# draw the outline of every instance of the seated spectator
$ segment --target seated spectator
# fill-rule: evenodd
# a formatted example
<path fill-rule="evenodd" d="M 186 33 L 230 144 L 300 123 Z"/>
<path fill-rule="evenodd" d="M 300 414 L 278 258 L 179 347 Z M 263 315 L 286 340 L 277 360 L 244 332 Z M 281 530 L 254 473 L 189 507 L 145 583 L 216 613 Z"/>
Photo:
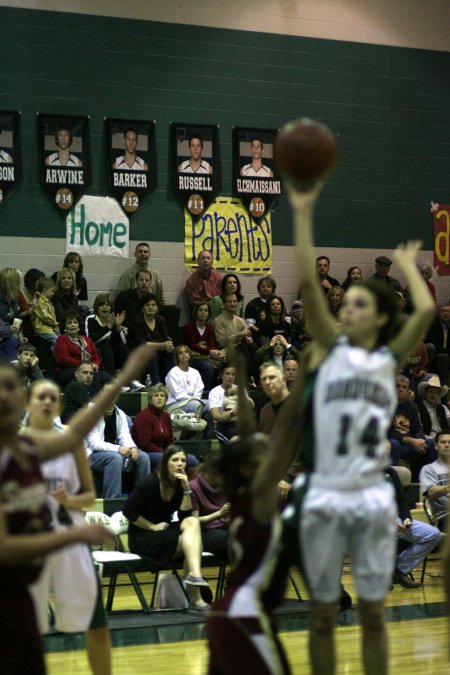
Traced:
<path fill-rule="evenodd" d="M 19 310 L 18 295 L 21 286 L 22 280 L 20 271 L 14 268 L 9 268 L 0 269 L 0 319 L 10 324 L 13 328 L 13 332 L 18 335 L 19 330 L 14 327 L 14 319 L 19 319 Z"/>
<path fill-rule="evenodd" d="M 230 517 L 230 504 L 226 502 L 222 487 L 222 481 L 215 468 L 217 461 L 217 451 L 212 451 L 206 457 L 204 462 L 197 467 L 196 474 L 189 484 L 192 494 L 192 515 L 198 518 L 201 526 L 202 543 L 204 551 L 217 555 L 224 559 L 228 558 L 228 525 Z"/>
<path fill-rule="evenodd" d="M 409 461 L 413 482 L 417 482 L 420 470 L 424 465 L 434 461 L 436 456 L 433 440 L 425 438 L 417 407 L 413 400 L 409 396 L 410 392 L 408 377 L 399 374 L 396 379 L 396 385 L 398 402 L 391 426 L 387 434 L 391 449 L 391 465 L 398 465 L 401 458 Z"/>
<path fill-rule="evenodd" d="M 321 255 L 317 257 L 315 262 L 316 270 L 320 283 L 325 294 L 327 294 L 328 290 L 333 286 L 339 286 L 339 281 L 329 275 L 330 265 L 330 260 L 328 256 Z M 299 288 L 298 295 L 298 299 L 301 299 L 301 288 Z"/>
<path fill-rule="evenodd" d="M 232 341 L 245 358 L 247 363 L 247 370 L 251 376 L 256 374 L 255 347 L 250 331 L 244 319 L 236 315 L 238 301 L 235 293 L 228 293 L 223 297 L 224 307 L 223 311 L 219 316 L 214 319 L 213 324 L 216 341 L 221 347 L 226 348 L 228 342 Z"/>
<path fill-rule="evenodd" d="M 216 344 L 213 325 L 209 323 L 210 313 L 210 308 L 208 303 L 199 303 L 192 308 L 191 315 L 191 320 L 185 325 L 182 338 L 182 342 L 188 346 L 192 353 L 192 367 L 198 370 L 204 383 L 206 391 L 208 391 L 215 385 L 217 370 L 221 363 L 225 361 L 226 357 L 226 353 L 225 349 L 218 349 Z"/>
<path fill-rule="evenodd" d="M 353 266 L 348 269 L 346 277 L 342 284 L 342 287 L 345 293 L 352 285 L 357 285 L 363 283 L 363 277 L 361 269 L 357 266 Z"/>
<path fill-rule="evenodd" d="M 25 339 L 29 341 L 33 338 L 34 334 L 32 323 L 32 312 L 37 303 L 37 292 L 36 285 L 38 280 L 46 275 L 43 272 L 35 268 L 31 268 L 25 273 L 23 281 L 24 287 L 18 291 L 19 312 L 19 316 L 22 320 L 22 333 Z"/>
<path fill-rule="evenodd" d="M 385 284 L 392 291 L 399 291 L 403 293 L 402 287 L 399 281 L 389 275 L 390 268 L 392 264 L 392 260 L 385 256 L 381 255 L 375 259 L 375 265 L 376 271 L 370 278 L 381 282 Z"/>
<path fill-rule="evenodd" d="M 9 323 L 0 318 L 0 355 L 9 361 L 16 359 L 18 351 L 20 345 L 20 341 L 18 337 L 18 330 L 14 330 L 14 327 Z"/>
<path fill-rule="evenodd" d="M 286 311 L 284 302 L 280 295 L 272 295 L 267 300 L 267 305 L 266 317 L 259 325 L 259 336 L 261 345 L 268 344 L 274 335 L 282 335 L 288 343 L 290 342 L 291 330 L 290 322 L 286 318 Z"/>
<path fill-rule="evenodd" d="M 433 276 L 433 267 L 430 261 L 426 260 L 418 264 L 419 271 L 424 279 L 431 294 L 434 300 L 436 305 L 436 288 L 434 284 L 431 280 Z"/>
<path fill-rule="evenodd" d="M 119 292 L 114 304 L 116 313 L 120 314 L 125 313 L 125 318 L 123 324 L 129 330 L 133 324 L 134 319 L 142 314 L 141 298 L 150 294 L 151 278 L 150 270 L 141 270 L 136 273 L 136 284 L 134 288 Z M 131 343 L 130 338 L 128 341 Z"/>
<path fill-rule="evenodd" d="M 420 487 L 421 493 L 429 499 L 430 505 L 437 519 L 437 525 L 440 530 L 446 532 L 446 525 L 450 504 L 450 479 L 449 472 L 450 450 L 450 432 L 446 431 L 441 431 L 436 434 L 435 441 L 438 459 L 437 460 L 424 466 L 420 473 Z"/>
<path fill-rule="evenodd" d="M 125 312 L 118 313 L 114 314 L 114 305 L 108 293 L 101 293 L 95 297 L 93 308 L 94 314 L 90 315 L 86 318 L 86 334 L 94 343 L 100 356 L 103 369 L 108 372 L 111 376 L 115 375 L 116 371 L 122 368 L 129 354 L 129 350 L 126 344 L 126 330 L 123 324 L 125 317 Z M 138 383 L 141 389 L 141 383 Z"/>
<path fill-rule="evenodd" d="M 243 306 L 244 304 L 240 281 L 236 274 L 225 274 L 221 283 L 221 294 L 213 298 L 209 303 L 211 314 L 211 320 L 213 320 L 222 312 L 224 307 L 222 297 L 227 293 L 235 293 L 238 300 L 236 314 L 237 316 L 244 317 L 244 311 Z"/>
<path fill-rule="evenodd" d="M 172 354 L 174 350 L 174 345 L 172 340 L 168 335 L 166 323 L 163 317 L 158 314 L 159 307 L 155 296 L 150 293 L 141 297 L 141 315 L 135 317 L 130 330 L 130 335 L 132 342 L 135 346 L 142 344 L 146 344 L 152 346 L 156 352 L 156 357 L 151 360 L 148 369 L 153 384 L 160 383 L 165 377 L 167 373 L 173 365 L 173 359 Z"/>
<path fill-rule="evenodd" d="M 413 520 L 408 505 L 407 497 L 397 472 L 392 467 L 386 467 L 385 472 L 393 484 L 398 511 L 397 524 L 398 539 L 408 545 L 397 554 L 393 580 L 393 584 L 398 584 L 406 588 L 416 588 L 421 586 L 420 582 L 412 580 L 409 576 L 410 572 L 421 562 L 440 544 L 443 536 L 439 529 L 419 520 Z"/>
<path fill-rule="evenodd" d="M 220 374 L 222 382 L 210 391 L 208 398 L 208 403 L 209 413 L 214 425 L 214 430 L 226 439 L 230 439 L 235 433 L 235 423 L 237 419 L 237 397 L 236 372 L 235 367 L 223 364 Z"/>
<path fill-rule="evenodd" d="M 284 379 L 283 371 L 273 363 L 267 361 L 260 367 L 260 381 L 263 392 L 268 402 L 261 409 L 258 422 L 258 430 L 265 434 L 270 435 L 275 423 L 278 414 L 284 401 L 288 398 L 289 392 Z"/>
<path fill-rule="evenodd" d="M 428 366 L 429 360 L 427 347 L 424 342 L 419 342 L 414 353 L 409 356 L 405 372 L 410 381 L 410 386 L 414 393 L 417 393 L 417 390 L 419 383 L 428 379 Z"/>
<path fill-rule="evenodd" d="M 18 349 L 17 360 L 13 362 L 19 372 L 20 377 L 24 388 L 28 387 L 33 381 L 44 379 L 44 376 L 39 367 L 39 360 L 37 356 L 36 347 L 30 343 L 22 343 Z"/>
<path fill-rule="evenodd" d="M 70 383 L 74 376 L 75 371 L 82 361 L 87 361 L 91 363 L 94 369 L 94 381 L 100 386 L 111 379 L 110 374 L 101 369 L 101 360 L 94 344 L 90 338 L 85 336 L 80 335 L 80 319 L 77 313 L 72 312 L 68 312 L 65 318 L 65 334 L 60 335 L 56 341 L 54 349 L 55 371 L 55 379 L 63 387 Z"/>
<path fill-rule="evenodd" d="M 439 377 L 434 374 L 426 381 L 422 381 L 418 386 L 418 396 L 416 401 L 423 429 L 426 436 L 433 439 L 439 431 L 450 430 L 450 412 L 447 406 L 440 404 L 440 398 L 446 398 L 448 391 L 448 386 L 441 386 Z"/>
<path fill-rule="evenodd" d="M 91 430 L 86 437 L 86 447 L 89 464 L 92 469 L 103 474 L 103 485 L 102 498 L 119 498 L 123 492 L 122 485 L 122 472 L 135 472 L 135 483 L 150 473 L 150 460 L 146 453 L 139 450 L 135 445 L 130 434 L 126 414 L 113 403 Z"/>
<path fill-rule="evenodd" d="M 298 369 L 299 365 L 298 360 L 288 356 L 284 362 L 283 370 L 287 388 L 291 391 Z"/>
<path fill-rule="evenodd" d="M 65 328 L 65 315 L 69 312 L 73 312 L 80 317 L 78 301 L 76 294 L 76 280 L 73 270 L 63 266 L 58 272 L 56 280 L 56 291 L 52 299 L 53 304 L 55 308 L 55 312 L 61 334 Z"/>
<path fill-rule="evenodd" d="M 327 295 L 327 300 L 329 309 L 331 313 L 337 320 L 342 301 L 344 294 L 344 289 L 340 286 L 333 286 L 328 290 Z"/>
<path fill-rule="evenodd" d="M 67 423 L 74 414 L 81 408 L 88 405 L 93 397 L 100 389 L 98 381 L 94 381 L 94 368 L 91 362 L 86 361 L 82 361 L 76 369 L 74 374 L 74 378 L 65 388 L 63 395 L 63 408 L 61 414 L 61 419 L 63 423 Z"/>
<path fill-rule="evenodd" d="M 86 279 L 83 274 L 83 265 L 81 257 L 78 252 L 68 252 L 64 259 L 62 267 L 72 270 L 75 276 L 75 294 L 79 302 L 80 301 L 87 301 L 88 297 L 87 284 Z M 56 272 L 52 275 L 52 279 L 56 281 L 58 272 Z"/>
<path fill-rule="evenodd" d="M 266 319 L 266 302 L 268 298 L 275 294 L 276 288 L 276 281 L 270 275 L 265 275 L 258 280 L 257 289 L 259 296 L 249 301 L 246 306 L 244 316 L 248 326 L 249 326 L 253 332 L 258 330 L 257 325 Z"/>
<path fill-rule="evenodd" d="M 169 393 L 166 410 L 170 412 L 175 411 L 194 412 L 199 419 L 205 406 L 201 400 L 204 389 L 204 385 L 199 372 L 190 366 L 192 357 L 190 349 L 185 345 L 180 345 L 175 348 L 174 355 L 175 365 L 169 372 L 166 377 L 165 382 Z"/>
<path fill-rule="evenodd" d="M 131 430 L 131 435 L 137 447 L 147 452 L 153 469 L 158 465 L 164 451 L 168 446 L 172 445 L 174 440 L 172 423 L 170 414 L 164 410 L 168 397 L 168 388 L 161 384 L 157 384 L 150 389 L 149 394 L 149 403 L 148 407 L 138 413 L 135 418 Z M 198 460 L 194 455 L 188 454 L 188 467 L 194 467 L 198 465 Z"/>
<path fill-rule="evenodd" d="M 437 315 L 430 327 L 424 341 L 433 344 L 435 349 L 435 353 L 429 365 L 428 370 L 438 375 L 442 383 L 449 384 L 450 350 L 450 336 L 448 335 L 450 322 L 450 303 L 442 303 L 437 310 Z"/>
<path fill-rule="evenodd" d="M 259 368 L 265 361 L 272 361 L 282 370 L 287 359 L 293 359 L 297 361 L 299 357 L 299 353 L 297 349 L 287 342 L 286 338 L 281 335 L 274 335 L 269 343 L 258 349 L 256 353 L 257 364 Z"/>
<path fill-rule="evenodd" d="M 186 292 L 188 303 L 191 308 L 197 304 L 205 302 L 209 303 L 212 299 L 221 293 L 222 274 L 212 269 L 213 258 L 211 252 L 203 249 L 197 256 L 198 269 L 193 272 L 186 281 Z"/>
<path fill-rule="evenodd" d="M 59 324 L 56 317 L 55 310 L 52 300 L 56 290 L 55 282 L 50 278 L 42 277 L 37 281 L 37 302 L 33 310 L 31 318 L 34 334 L 50 344 L 53 352 L 57 338 L 60 335 Z"/>
<path fill-rule="evenodd" d="M 150 569 L 155 571 L 165 569 L 175 557 L 184 556 L 186 575 L 184 580 L 189 598 L 193 609 L 205 609 L 209 607 L 201 598 L 199 588 L 204 588 L 208 592 L 207 601 L 211 599 L 211 592 L 201 573 L 201 561 L 202 549 L 200 525 L 198 519 L 192 517 L 191 491 L 189 486 L 186 468 L 187 461 L 185 453 L 179 446 L 173 445 L 166 449 L 156 471 L 142 480 L 134 489 L 123 506 L 123 513 L 129 521 L 129 529 L 128 534 L 130 550 L 143 557 Z"/>
<path fill-rule="evenodd" d="M 433 267 L 430 261 L 427 260 L 423 262 L 417 264 L 418 269 L 424 280 L 433 298 L 435 304 L 437 304 L 436 291 L 435 284 L 431 281 L 434 272 Z M 405 296 L 407 305 L 407 311 L 409 311 L 411 307 L 411 303 L 409 295 L 409 289 L 405 287 Z"/>
<path fill-rule="evenodd" d="M 148 266 L 151 256 L 151 252 L 149 244 L 145 242 L 141 242 L 136 247 L 134 255 L 137 262 L 126 270 L 120 278 L 118 286 L 119 294 L 132 290 L 137 286 L 137 273 L 144 271 L 148 273 L 150 278 L 145 293 L 150 293 L 154 295 L 158 304 L 160 315 L 164 317 L 170 334 L 176 336 L 178 332 L 178 326 L 180 314 L 180 309 L 175 305 L 169 305 L 165 304 L 163 284 L 160 274 L 157 270 Z M 132 321 L 133 315 L 129 315 L 129 320 Z M 128 311 L 125 307 L 120 309 L 124 309 Z"/>

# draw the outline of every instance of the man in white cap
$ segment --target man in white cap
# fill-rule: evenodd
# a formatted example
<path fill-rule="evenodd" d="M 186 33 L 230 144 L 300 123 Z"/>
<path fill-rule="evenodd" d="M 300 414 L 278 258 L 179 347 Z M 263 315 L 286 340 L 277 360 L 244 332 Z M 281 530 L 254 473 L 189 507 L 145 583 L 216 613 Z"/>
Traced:
<path fill-rule="evenodd" d="M 417 388 L 418 394 L 418 398 L 416 402 L 425 435 L 433 440 L 438 432 L 444 430 L 450 430 L 450 412 L 448 408 L 440 403 L 441 398 L 446 397 L 448 390 L 447 386 L 442 386 L 438 375 L 432 374 L 428 380 L 419 383 Z"/>
<path fill-rule="evenodd" d="M 393 277 L 389 276 L 389 272 L 392 262 L 393 261 L 386 256 L 380 255 L 375 260 L 375 265 L 376 271 L 370 278 L 386 283 L 389 288 L 393 291 L 399 291 L 403 294 L 403 290 L 399 281 Z"/>

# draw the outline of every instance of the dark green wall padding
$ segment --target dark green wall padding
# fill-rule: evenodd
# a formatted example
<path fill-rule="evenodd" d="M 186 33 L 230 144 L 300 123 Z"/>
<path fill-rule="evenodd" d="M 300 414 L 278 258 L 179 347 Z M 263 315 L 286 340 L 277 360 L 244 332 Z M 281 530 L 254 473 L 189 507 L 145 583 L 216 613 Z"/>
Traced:
<path fill-rule="evenodd" d="M 107 194 L 106 156 L 103 131 L 103 117 L 156 120 L 158 163 L 158 188 L 132 220 L 131 238 L 140 240 L 183 241 L 183 213 L 174 196 L 168 166 L 169 121 L 219 123 L 224 195 L 231 195 L 231 134 L 232 126 L 279 127 L 292 117 L 309 116 L 325 121 L 340 137 L 340 163 L 322 193 L 316 216 L 316 241 L 319 246 L 385 248 L 412 237 L 422 237 L 426 248 L 432 248 L 432 224 L 429 206 L 430 200 L 448 204 L 450 180 L 450 53 L 171 24 L 7 8 L 0 8 L 2 35 L 0 47 L 0 110 L 22 110 L 24 181 L 17 193 L 0 209 L 0 236 L 65 237 L 65 221 L 40 188 L 35 112 L 90 114 L 93 179 L 90 194 Z M 273 214 L 273 244 L 291 245 L 291 217 L 286 197 L 282 197 Z"/>

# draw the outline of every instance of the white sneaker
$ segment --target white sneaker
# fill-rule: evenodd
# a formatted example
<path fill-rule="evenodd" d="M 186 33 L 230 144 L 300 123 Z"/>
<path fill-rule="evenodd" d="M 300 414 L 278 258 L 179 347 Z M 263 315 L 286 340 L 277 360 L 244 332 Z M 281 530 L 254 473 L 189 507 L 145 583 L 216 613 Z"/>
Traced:
<path fill-rule="evenodd" d="M 131 384 L 131 390 L 134 391 L 141 391 L 146 390 L 146 386 L 143 384 L 138 380 L 133 380 Z"/>
<path fill-rule="evenodd" d="M 122 386 L 121 389 L 121 393 L 126 393 L 130 391 L 130 387 L 126 386 Z"/>

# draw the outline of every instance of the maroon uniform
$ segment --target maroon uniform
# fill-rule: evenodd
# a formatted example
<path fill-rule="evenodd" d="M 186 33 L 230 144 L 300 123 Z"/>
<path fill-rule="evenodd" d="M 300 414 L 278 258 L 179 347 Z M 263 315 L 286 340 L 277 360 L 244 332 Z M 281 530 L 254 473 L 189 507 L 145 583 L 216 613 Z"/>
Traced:
<path fill-rule="evenodd" d="M 33 605 L 27 586 L 38 578 L 42 568 L 43 559 L 28 562 L 0 568 L 0 641 L 1 669 L 2 675 L 22 675 L 26 673 L 40 675 L 45 673 L 40 635 L 36 623 Z M 9 534 L 25 534 L 30 535 L 44 531 L 49 527 L 50 515 L 46 505 L 46 497 L 47 489 L 41 475 L 38 456 L 34 447 L 22 438 L 20 442 L 22 453 L 20 462 L 7 447 L 0 450 L 0 499 Z"/>
<path fill-rule="evenodd" d="M 245 493 L 232 508 L 232 520 L 229 528 L 230 544 L 233 565 L 228 578 L 226 594 L 215 603 L 208 619 L 208 630 L 210 653 L 209 675 L 282 675 L 291 672 L 277 635 L 272 611 L 283 602 L 288 567 L 279 557 L 281 546 L 281 522 L 278 514 L 270 523 L 263 525 L 257 522 L 252 515 L 249 497 Z"/>

